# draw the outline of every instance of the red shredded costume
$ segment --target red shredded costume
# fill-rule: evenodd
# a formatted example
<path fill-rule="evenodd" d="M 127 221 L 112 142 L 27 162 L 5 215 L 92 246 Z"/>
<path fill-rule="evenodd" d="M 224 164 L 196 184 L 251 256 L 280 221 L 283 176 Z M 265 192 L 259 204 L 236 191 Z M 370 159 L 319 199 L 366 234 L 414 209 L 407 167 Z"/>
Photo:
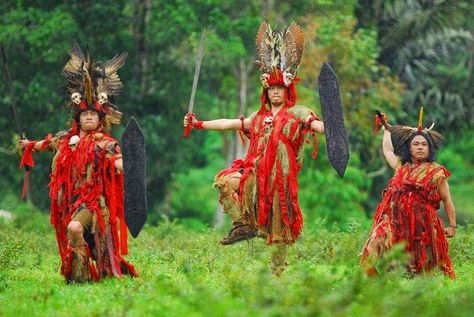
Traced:
<path fill-rule="evenodd" d="M 224 170 L 216 175 L 216 184 L 222 178 L 238 172 L 241 174 L 237 201 L 244 216 L 245 222 L 258 227 L 260 236 L 266 237 L 268 243 L 276 242 L 293 243 L 298 237 L 302 229 L 303 219 L 298 200 L 298 188 L 297 175 L 302 166 L 302 152 L 306 137 L 311 131 L 306 121 L 309 115 L 319 120 L 309 109 L 301 106 L 285 107 L 278 112 L 271 124 L 265 123 L 265 118 L 272 115 L 270 111 L 262 110 L 253 114 L 250 127 L 250 145 L 246 158 L 234 161 L 230 168 Z M 315 136 L 315 150 L 312 154 L 315 158 L 317 151 L 317 140 Z M 221 199 L 225 209 L 226 205 Z"/>
<path fill-rule="evenodd" d="M 124 217 L 123 198 L 123 175 L 117 172 L 115 166 L 115 160 L 120 151 L 117 141 L 104 132 L 92 132 L 81 138 L 74 147 L 69 144 L 71 137 L 78 134 L 77 126 L 65 133 L 60 133 L 54 137 L 48 136 L 42 146 L 56 152 L 53 160 L 50 186 L 51 210 L 51 222 L 55 229 L 62 264 L 61 272 L 67 281 L 76 280 L 72 277 L 74 260 L 83 262 L 79 267 L 86 269 L 83 278 L 97 281 L 103 277 L 119 277 L 125 274 L 138 276 L 133 266 L 121 257 L 128 253 L 127 242 L 127 230 Z M 68 225 L 79 212 L 90 213 L 92 220 L 85 236 L 87 244 L 79 248 L 74 248 L 68 245 Z M 31 147 L 26 149 L 24 157 L 30 161 L 30 166 L 35 166 L 31 159 Z"/>
<path fill-rule="evenodd" d="M 317 155 L 317 140 L 314 131 L 323 132 L 323 123 L 311 125 L 314 120 L 320 120 L 310 109 L 296 104 L 297 94 L 295 85 L 299 80 L 297 73 L 304 47 L 304 31 L 295 21 L 284 31 L 273 30 L 266 22 L 262 22 L 255 38 L 257 58 L 255 63 L 262 73 L 259 79 L 263 86 L 260 99 L 261 105 L 259 110 L 246 119 L 241 117 L 241 130 L 247 134 L 250 140 L 249 148 L 245 158 L 234 161 L 230 167 L 217 173 L 213 185 L 220 190 L 219 200 L 223 207 L 223 211 L 228 214 L 232 220 L 232 228 L 227 236 L 219 242 L 223 245 L 228 245 L 253 238 L 257 236 L 266 239 L 268 244 L 274 244 L 272 255 L 271 268 L 273 274 L 280 277 L 286 266 L 286 255 L 287 247 L 298 239 L 303 226 L 303 217 L 298 200 L 298 185 L 297 176 L 302 167 L 303 157 L 303 147 L 309 134 L 314 134 L 314 146 L 313 157 Z M 235 120 L 232 128 L 238 128 Z M 196 124 L 196 128 L 203 127 Z"/>
<path fill-rule="evenodd" d="M 67 83 L 62 88 L 64 97 L 71 98 L 65 105 L 72 110 L 73 118 L 70 129 L 55 136 L 49 135 L 39 143 L 35 141 L 21 140 L 24 151 L 20 167 L 25 167 L 26 174 L 22 196 L 25 197 L 28 186 L 28 177 L 34 164 L 32 152 L 47 149 L 54 152 L 50 182 L 51 216 L 51 223 L 54 227 L 61 260 L 61 272 L 68 283 L 79 283 L 99 280 L 104 277 L 121 277 L 124 273 L 137 277 L 137 273 L 132 265 L 124 260 L 122 256 L 128 254 L 127 241 L 127 229 L 124 217 L 122 164 L 120 149 L 117 141 L 108 135 L 109 128 L 120 123 L 122 114 L 112 102 L 122 91 L 123 85 L 117 73 L 126 61 L 127 53 L 117 54 L 111 60 L 95 62 L 90 53 L 84 54 L 77 42 L 73 40 L 69 59 L 62 72 Z"/>
<path fill-rule="evenodd" d="M 443 180 L 451 175 L 443 166 L 434 163 L 407 163 L 397 168 L 395 175 L 390 181 L 381 201 L 376 210 L 371 234 L 363 250 L 362 257 L 363 264 L 370 261 L 372 257 L 376 257 L 398 243 L 406 243 L 405 249 L 410 255 L 409 271 L 416 274 L 431 270 L 437 266 L 448 276 L 456 278 L 448 252 L 448 243 L 445 237 L 441 220 L 436 213 L 441 199 L 437 188 Z"/>

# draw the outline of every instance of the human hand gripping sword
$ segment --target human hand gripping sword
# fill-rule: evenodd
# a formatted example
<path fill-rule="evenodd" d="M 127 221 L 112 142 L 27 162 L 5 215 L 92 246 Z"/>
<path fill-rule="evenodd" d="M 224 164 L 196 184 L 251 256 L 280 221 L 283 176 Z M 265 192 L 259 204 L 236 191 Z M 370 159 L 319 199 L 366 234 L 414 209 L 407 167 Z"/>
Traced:
<path fill-rule="evenodd" d="M 384 125 L 384 128 L 390 131 L 391 126 L 387 121 L 387 116 L 379 111 L 380 110 L 375 110 L 376 115 L 378 119 L 378 120 L 383 127 Z"/>
<path fill-rule="evenodd" d="M 188 124 L 185 128 L 184 133 L 184 137 L 188 137 L 190 133 L 192 126 L 192 122 L 194 117 L 193 108 L 194 108 L 195 94 L 196 93 L 200 70 L 204 53 L 205 31 L 205 29 L 201 35 L 199 44 L 198 53 L 196 60 L 195 70 L 194 74 L 192 90 L 187 114 Z"/>

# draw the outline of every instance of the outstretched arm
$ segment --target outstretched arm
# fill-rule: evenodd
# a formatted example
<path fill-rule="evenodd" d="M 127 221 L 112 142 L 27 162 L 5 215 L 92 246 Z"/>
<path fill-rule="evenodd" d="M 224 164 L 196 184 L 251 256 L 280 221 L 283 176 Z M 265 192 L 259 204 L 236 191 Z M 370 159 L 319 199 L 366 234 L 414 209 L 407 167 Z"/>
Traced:
<path fill-rule="evenodd" d="M 192 122 L 192 127 L 195 128 L 209 130 L 240 130 L 242 127 L 242 121 L 239 119 L 221 119 L 206 121 L 199 121 L 193 117 Z M 250 118 L 246 118 L 243 120 L 244 128 L 250 128 Z M 184 127 L 187 127 L 189 123 L 188 118 L 188 114 L 184 118 Z"/>
<path fill-rule="evenodd" d="M 456 223 L 456 217 L 454 205 L 451 197 L 448 183 L 445 178 L 441 183 L 438 188 L 440 196 L 443 202 L 445 211 L 449 222 L 449 226 L 445 230 L 447 237 L 452 237 L 455 235 Z"/>
<path fill-rule="evenodd" d="M 394 169 L 399 165 L 400 160 L 398 156 L 394 154 L 394 148 L 391 139 L 391 133 L 383 127 L 382 128 L 384 131 L 383 140 L 382 145 L 383 153 L 388 164 Z"/>
<path fill-rule="evenodd" d="M 30 142 L 36 142 L 33 146 L 33 151 L 36 152 L 44 151 L 44 150 L 48 148 L 42 145 L 46 142 L 48 142 L 47 140 L 35 141 L 31 141 L 26 139 L 22 139 L 17 142 L 17 144 L 19 149 L 23 151 Z"/>
<path fill-rule="evenodd" d="M 314 118 L 316 117 L 312 115 L 308 115 L 307 119 L 306 117 L 306 122 L 308 123 L 310 122 L 311 131 L 312 130 L 318 133 L 324 134 L 325 130 L 324 128 L 324 124 L 321 120 L 317 119 Z"/>

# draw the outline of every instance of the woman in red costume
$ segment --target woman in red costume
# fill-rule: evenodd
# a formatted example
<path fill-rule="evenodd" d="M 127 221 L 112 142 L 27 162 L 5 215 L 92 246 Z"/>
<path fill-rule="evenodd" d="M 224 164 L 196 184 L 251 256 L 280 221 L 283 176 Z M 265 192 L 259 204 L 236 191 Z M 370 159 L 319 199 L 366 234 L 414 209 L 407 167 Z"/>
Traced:
<path fill-rule="evenodd" d="M 402 126 L 391 126 L 386 124 L 385 117 L 381 116 L 379 120 L 384 123 L 383 152 L 388 163 L 395 171 L 394 177 L 390 180 L 381 202 L 378 206 L 374 215 L 374 222 L 370 236 L 364 247 L 362 255 L 362 264 L 368 275 L 377 275 L 374 265 L 377 258 L 396 244 L 403 243 L 410 258 L 407 268 L 409 273 L 414 274 L 430 271 L 436 267 L 452 278 L 456 278 L 448 252 L 448 243 L 446 239 L 455 236 L 456 222 L 455 210 L 451 197 L 447 180 L 450 175 L 448 170 L 435 162 L 435 151 L 439 146 L 442 139 L 441 135 L 434 131 L 422 127 L 423 108 L 421 108 L 418 128 L 413 128 Z M 443 228 L 442 223 L 437 214 L 442 200 L 449 223 L 448 228 Z"/>
<path fill-rule="evenodd" d="M 64 68 L 63 73 L 67 81 L 66 89 L 70 98 L 70 106 L 74 114 L 71 129 L 53 136 L 49 135 L 42 141 L 19 140 L 19 145 L 24 151 L 21 166 L 34 167 L 32 153 L 47 150 L 54 152 L 50 184 L 51 214 L 51 222 L 55 229 L 62 264 L 61 272 L 68 283 L 79 283 L 93 280 L 97 281 L 103 277 L 120 277 L 124 274 L 137 276 L 134 267 L 122 258 L 127 252 L 127 231 L 125 223 L 123 205 L 123 174 L 122 159 L 118 142 L 107 134 L 109 126 L 120 122 L 121 114 L 112 103 L 112 98 L 120 92 L 122 85 L 116 72 L 125 62 L 126 54 L 119 55 L 104 63 L 93 63 L 89 55 L 85 57 L 78 45 L 74 42 L 71 53 L 71 58 Z"/>
<path fill-rule="evenodd" d="M 281 50 L 287 41 L 280 32 L 271 30 L 270 26 L 264 22 L 260 27 L 256 40 L 259 59 L 258 63 L 263 73 L 260 79 L 263 86 L 260 109 L 247 118 L 233 119 L 221 119 L 209 121 L 197 121 L 193 114 L 184 117 L 184 127 L 190 125 L 196 129 L 217 130 L 240 130 L 248 135 L 250 143 L 246 158 L 235 160 L 230 168 L 223 170 L 216 175 L 214 186 L 220 190 L 220 198 L 224 211 L 231 217 L 233 226 L 228 236 L 221 240 L 220 244 L 227 245 L 259 236 L 266 239 L 268 244 L 277 244 L 277 249 L 272 256 L 272 269 L 274 274 L 279 275 L 284 271 L 286 246 L 295 242 L 301 232 L 303 220 L 298 200 L 298 189 L 297 176 L 302 166 L 303 146 L 308 135 L 315 132 L 324 133 L 324 125 L 310 109 L 296 104 L 296 93 L 295 84 L 299 79 L 294 76 L 302 54 L 304 39 L 301 28 L 294 22 L 284 33 L 293 40 L 294 49 Z M 279 57 L 284 51 L 295 53 L 292 57 L 293 64 L 284 64 L 284 60 Z M 279 43 L 271 48 L 268 43 Z"/>

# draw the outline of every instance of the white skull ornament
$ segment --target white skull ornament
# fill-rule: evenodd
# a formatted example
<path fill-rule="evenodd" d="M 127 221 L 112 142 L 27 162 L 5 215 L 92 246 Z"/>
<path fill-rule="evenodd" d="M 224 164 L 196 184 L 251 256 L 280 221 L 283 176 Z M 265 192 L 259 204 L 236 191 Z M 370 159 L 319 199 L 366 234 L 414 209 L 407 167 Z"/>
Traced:
<path fill-rule="evenodd" d="M 79 105 L 81 102 L 81 94 L 77 92 L 76 92 L 71 95 L 71 99 L 74 104 Z"/>
<path fill-rule="evenodd" d="M 285 86 L 286 87 L 287 87 L 292 83 L 293 79 L 293 75 L 290 73 L 285 71 L 284 73 L 283 71 L 283 79 Z"/>
<path fill-rule="evenodd" d="M 100 105 L 104 105 L 107 101 L 108 103 L 108 97 L 106 93 L 100 93 L 98 96 L 99 100 L 98 100 Z"/>
<path fill-rule="evenodd" d="M 72 151 L 75 151 L 77 145 L 80 140 L 79 136 L 77 135 L 73 135 L 70 139 L 68 144 L 69 144 L 70 147 Z"/>

